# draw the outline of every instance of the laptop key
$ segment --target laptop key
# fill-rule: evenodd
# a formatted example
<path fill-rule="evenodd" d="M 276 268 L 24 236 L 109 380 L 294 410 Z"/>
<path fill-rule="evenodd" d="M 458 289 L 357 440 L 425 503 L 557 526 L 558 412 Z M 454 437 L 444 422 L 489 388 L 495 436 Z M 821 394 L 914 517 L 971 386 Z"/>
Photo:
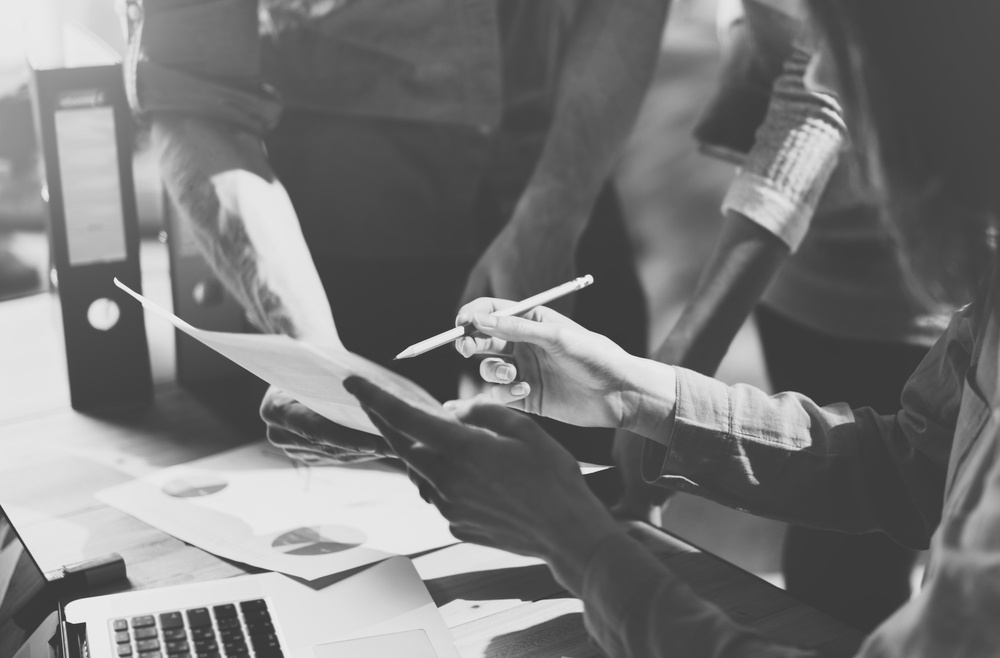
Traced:
<path fill-rule="evenodd" d="M 140 616 L 132 618 L 131 624 L 132 628 L 141 628 L 153 626 L 155 625 L 155 618 L 151 615 L 144 616 Z"/>
<path fill-rule="evenodd" d="M 224 643 L 227 642 L 239 640 L 244 640 L 244 635 L 242 629 L 239 627 L 220 629 L 220 637 Z"/>
<path fill-rule="evenodd" d="M 165 647 L 166 653 L 171 656 L 176 654 L 189 652 L 189 644 L 185 641 L 179 641 L 177 642 L 166 642 Z"/>
<path fill-rule="evenodd" d="M 163 634 L 163 639 L 166 641 L 174 641 L 185 640 L 187 637 L 186 629 L 181 628 L 177 629 L 164 630 Z"/>
<path fill-rule="evenodd" d="M 258 621 L 270 621 L 270 616 L 267 610 L 263 609 L 264 610 L 244 610 L 244 620 L 249 624 Z"/>
<path fill-rule="evenodd" d="M 255 653 L 259 654 L 262 651 L 274 649 L 280 649 L 280 644 L 278 638 L 273 634 L 271 635 L 251 637 L 251 642 L 253 646 Z"/>
<path fill-rule="evenodd" d="M 180 612 L 169 612 L 167 613 L 163 613 L 159 615 L 160 621 L 160 627 L 163 629 L 169 629 L 182 628 L 184 624 L 182 616 Z"/>
<path fill-rule="evenodd" d="M 274 625 L 269 621 L 259 621 L 257 622 L 247 624 L 247 631 L 250 636 L 274 634 Z"/>
<path fill-rule="evenodd" d="M 197 654 L 197 658 L 221 658 L 220 654 L 216 651 L 211 651 L 203 652 L 199 651 Z"/>
<path fill-rule="evenodd" d="M 192 629 L 201 628 L 211 626 L 211 617 L 207 608 L 195 608 L 187 611 L 188 626 Z"/>
<path fill-rule="evenodd" d="M 113 621 L 113 630 L 117 632 L 124 631 L 128 630 L 128 623 L 126 619 L 118 619 Z"/>
<path fill-rule="evenodd" d="M 138 629 L 134 633 L 136 641 L 146 640 L 150 639 L 157 638 L 158 632 L 155 627 L 147 627 Z"/>
<path fill-rule="evenodd" d="M 140 653 L 139 658 L 162 658 L 162 655 L 160 651 L 151 651 L 153 652 Z"/>
<path fill-rule="evenodd" d="M 214 606 L 213 609 L 217 620 L 235 618 L 237 615 L 236 605 L 232 604 L 223 604 L 225 605 Z"/>
<path fill-rule="evenodd" d="M 194 643 L 197 654 L 216 652 L 218 651 L 218 645 L 214 639 L 210 640 L 196 640 Z"/>
<path fill-rule="evenodd" d="M 160 648 L 160 644 L 158 639 L 150 639 L 146 640 L 138 641 L 136 645 L 139 652 L 144 653 L 158 650 Z"/>
<path fill-rule="evenodd" d="M 130 644 L 121 644 L 117 646 L 117 655 L 124 658 L 132 655 L 132 648 Z"/>
<path fill-rule="evenodd" d="M 230 629 L 237 629 L 241 628 L 239 619 L 235 617 L 227 618 L 217 619 L 216 624 L 217 627 L 220 631 Z"/>
<path fill-rule="evenodd" d="M 256 600 L 244 601 L 240 603 L 240 608 L 245 612 L 252 610 L 266 610 L 267 606 L 266 602 L 262 599 L 258 599 Z"/>
<path fill-rule="evenodd" d="M 227 656 L 248 654 L 249 650 L 245 642 L 241 640 L 230 642 L 224 643 L 223 649 Z"/>
<path fill-rule="evenodd" d="M 207 628 L 195 628 L 191 630 L 191 636 L 193 640 L 209 639 L 214 640 L 216 636 L 213 628 L 209 627 Z"/>
<path fill-rule="evenodd" d="M 283 655 L 280 649 L 270 649 L 263 651 L 256 651 L 255 654 L 256 658 L 283 658 Z"/>
<path fill-rule="evenodd" d="M 131 642 L 129 632 L 115 632 L 115 642 L 118 644 L 127 643 Z"/>

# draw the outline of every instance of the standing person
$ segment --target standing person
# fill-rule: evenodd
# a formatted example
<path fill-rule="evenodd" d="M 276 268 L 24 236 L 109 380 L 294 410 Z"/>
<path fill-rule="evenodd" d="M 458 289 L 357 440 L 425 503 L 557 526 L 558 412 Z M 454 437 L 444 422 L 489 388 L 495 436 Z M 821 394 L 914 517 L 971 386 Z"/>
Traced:
<path fill-rule="evenodd" d="M 807 88 L 805 79 L 811 58 L 804 21 L 805 4 L 800 0 L 742 0 L 742 11 L 722 10 L 732 21 L 723 32 L 728 62 L 718 91 L 695 131 L 705 151 L 741 164 L 723 204 L 725 221 L 715 249 L 682 316 L 653 358 L 712 376 L 746 317 L 753 311 L 773 389 L 799 391 L 821 405 L 840 401 L 886 414 L 896 410 L 904 384 L 947 325 L 950 312 L 913 295 L 873 199 L 861 190 L 860 176 L 850 157 L 840 158 L 848 139 L 840 107 L 834 96 Z M 878 533 L 851 535 L 794 525 L 787 528 L 782 563 L 787 590 L 796 598 L 868 633 L 910 598 L 910 577 L 917 553 Z M 620 507 L 639 517 L 668 493 L 646 486 L 636 468 L 643 441 L 623 436 L 616 447 L 617 459 L 626 473 L 626 495 Z M 645 444 L 653 459 L 665 457 L 653 444 Z"/>
<path fill-rule="evenodd" d="M 571 278 L 584 268 L 602 284 L 578 304 L 574 316 L 604 329 L 638 352 L 646 350 L 646 310 L 614 187 L 606 179 L 633 121 L 657 59 L 668 0 L 621 3 L 556 0 L 463 0 L 459 2 L 367 0 L 245 0 L 129 0 L 126 7 L 131 27 L 127 87 L 136 113 L 150 123 L 167 190 L 191 225 L 209 260 L 257 326 L 320 344 L 339 344 L 408 375 L 441 399 L 455 396 L 460 361 L 440 350 L 412 362 L 390 363 L 400 348 L 441 331 L 460 303 L 487 293 L 522 298 Z M 341 443 L 369 453 L 379 450 L 375 437 L 338 428 L 272 388 L 261 407 L 273 441 L 294 451 L 323 454 L 310 439 L 335 433 Z M 605 436 L 594 454 L 580 456 L 610 461 L 610 442 Z M 353 451 L 332 450 L 349 459 Z"/>
<path fill-rule="evenodd" d="M 896 413 L 888 415 L 839 403 L 823 407 L 795 392 L 771 396 L 746 385 L 729 386 L 693 371 L 631 356 L 604 337 L 588 331 L 552 310 L 540 308 L 524 319 L 487 315 L 510 301 L 480 300 L 462 310 L 488 339 L 461 339 L 462 351 L 504 355 L 481 366 L 485 377 L 496 384 L 487 395 L 522 410 L 595 425 L 624 427 L 664 447 L 665 460 L 646 459 L 642 470 L 649 479 L 672 479 L 682 488 L 760 514 L 848 532 L 883 532 L 911 547 L 932 546 L 928 570 L 920 593 L 879 626 L 856 653 L 859 658 L 994 658 L 1000 645 L 1000 358 L 1000 269 L 995 246 L 1000 217 L 1000 134 L 994 118 L 1000 113 L 1000 86 L 992 68 L 1000 57 L 1000 4 L 976 0 L 816 0 L 810 4 L 825 43 L 809 77 L 814 90 L 842 90 L 853 138 L 871 172 L 912 282 L 927 294 L 947 304 L 976 299 L 960 311 L 906 384 Z M 459 538 L 546 559 L 561 583 L 584 600 L 587 628 L 609 656 L 806 657 L 817 653 L 775 645 L 741 627 L 689 589 L 620 526 L 586 488 L 573 459 L 527 417 L 492 403 L 456 403 L 453 418 L 429 415 L 356 378 L 346 382 L 409 468 L 424 495 L 438 506 Z M 517 377 L 498 377 L 499 368 L 517 366 Z"/>

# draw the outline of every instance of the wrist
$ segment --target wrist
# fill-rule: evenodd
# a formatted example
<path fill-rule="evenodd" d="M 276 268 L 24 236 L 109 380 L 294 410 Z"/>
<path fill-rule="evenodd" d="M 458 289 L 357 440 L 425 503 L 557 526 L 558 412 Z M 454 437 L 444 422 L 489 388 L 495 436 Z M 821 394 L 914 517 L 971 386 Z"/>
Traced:
<path fill-rule="evenodd" d="M 633 361 L 630 365 L 628 382 L 629 388 L 625 396 L 624 412 L 620 428 L 650 439 L 660 436 L 668 436 L 672 427 L 676 401 L 676 372 L 673 366 L 648 359 L 633 357 Z"/>
<path fill-rule="evenodd" d="M 604 506 L 597 502 L 595 509 L 574 518 L 570 515 L 564 517 L 565 523 L 554 526 L 545 543 L 545 548 L 540 556 L 550 567 L 555 577 L 560 583 L 577 596 L 581 596 L 584 581 L 591 561 L 601 545 L 610 538 L 625 532 Z"/>

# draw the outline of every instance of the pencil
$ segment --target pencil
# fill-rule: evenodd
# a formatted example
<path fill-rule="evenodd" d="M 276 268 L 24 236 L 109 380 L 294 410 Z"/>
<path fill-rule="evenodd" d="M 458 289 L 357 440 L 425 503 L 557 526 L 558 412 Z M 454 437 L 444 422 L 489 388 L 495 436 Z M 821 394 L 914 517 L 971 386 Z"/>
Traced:
<path fill-rule="evenodd" d="M 517 316 L 591 285 L 595 281 L 591 275 L 586 275 L 525 299 L 509 307 L 496 311 L 492 315 L 500 317 Z M 422 354 L 452 342 L 475 331 L 473 325 L 462 325 L 414 344 L 404 350 L 396 356 L 395 360 L 411 358 Z"/>

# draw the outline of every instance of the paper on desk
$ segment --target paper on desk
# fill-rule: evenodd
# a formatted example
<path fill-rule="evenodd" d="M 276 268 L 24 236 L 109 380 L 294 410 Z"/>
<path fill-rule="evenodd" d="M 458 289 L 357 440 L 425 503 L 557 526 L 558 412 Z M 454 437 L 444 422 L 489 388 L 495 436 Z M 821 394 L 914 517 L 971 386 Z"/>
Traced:
<path fill-rule="evenodd" d="M 314 647 L 313 652 L 315 658 L 384 658 L 397 656 L 409 658 L 439 658 L 426 633 L 422 630 L 418 629 L 337 642 L 324 644 Z"/>
<path fill-rule="evenodd" d="M 361 408 L 356 399 L 343 388 L 343 380 L 352 375 L 360 376 L 414 406 L 437 415 L 443 415 L 441 404 L 414 382 L 345 349 L 331 346 L 323 349 L 284 335 L 240 334 L 208 331 L 196 328 L 116 280 L 116 285 L 143 304 L 145 308 L 171 323 L 178 329 L 218 352 L 265 381 L 280 388 L 313 411 L 341 425 L 375 434 L 379 433 Z"/>
<path fill-rule="evenodd" d="M 162 531 L 221 557 L 311 580 L 382 560 L 392 554 L 407 555 L 455 543 L 447 523 L 434 507 L 422 501 L 417 490 L 404 473 L 384 463 L 320 467 L 297 466 L 264 441 L 174 467 L 99 492 L 96 498 Z"/>

